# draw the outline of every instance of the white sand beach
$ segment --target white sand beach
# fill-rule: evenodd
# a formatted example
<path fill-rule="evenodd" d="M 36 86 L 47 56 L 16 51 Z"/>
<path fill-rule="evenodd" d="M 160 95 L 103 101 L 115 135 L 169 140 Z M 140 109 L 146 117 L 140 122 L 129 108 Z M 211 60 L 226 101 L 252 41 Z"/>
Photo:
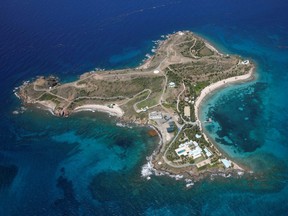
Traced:
<path fill-rule="evenodd" d="M 199 116 L 199 108 L 201 103 L 204 99 L 206 97 L 214 91 L 226 85 L 234 83 L 243 81 L 248 80 L 253 78 L 253 74 L 255 67 L 252 67 L 247 74 L 242 75 L 228 78 L 217 82 L 210 85 L 205 88 L 201 91 L 200 95 L 196 100 L 194 108 L 195 108 L 195 116 L 196 120 L 199 124 L 200 130 L 203 131 L 202 129 L 202 125 Z M 243 170 L 245 170 L 238 165 L 238 164 L 232 161 L 233 165 L 234 165 L 234 169 Z M 207 142 L 211 142 L 210 141 L 204 131 L 203 134 L 204 137 Z"/>
<path fill-rule="evenodd" d="M 113 116 L 122 117 L 124 115 L 124 111 L 116 104 L 112 107 L 111 108 L 106 105 L 102 105 L 90 104 L 89 105 L 85 105 L 77 107 L 74 110 L 74 112 L 87 111 L 96 111 L 108 113 Z"/>
<path fill-rule="evenodd" d="M 254 67 L 252 67 L 247 74 L 242 75 L 228 78 L 217 82 L 210 85 L 206 87 L 201 91 L 200 95 L 196 100 L 194 108 L 195 108 L 195 113 L 196 121 L 200 121 L 199 116 L 199 107 L 204 98 L 210 94 L 217 89 L 229 84 L 238 82 L 246 80 L 252 79 L 253 75 Z M 202 129 L 201 127 L 201 123 L 200 125 L 200 129 Z"/>
<path fill-rule="evenodd" d="M 204 39 L 204 42 L 206 46 L 207 47 L 211 50 L 215 52 L 219 55 L 223 56 L 223 54 L 221 53 L 213 46 L 206 41 Z"/>

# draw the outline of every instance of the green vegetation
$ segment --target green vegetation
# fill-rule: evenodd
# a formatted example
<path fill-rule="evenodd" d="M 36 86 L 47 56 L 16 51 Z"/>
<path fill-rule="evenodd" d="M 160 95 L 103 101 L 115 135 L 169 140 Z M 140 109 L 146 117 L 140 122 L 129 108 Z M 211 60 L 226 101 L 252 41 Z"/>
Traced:
<path fill-rule="evenodd" d="M 157 98 L 152 97 L 151 99 L 149 96 L 149 98 L 143 101 L 138 104 L 137 103 L 137 108 L 139 109 L 147 107 L 151 107 L 158 104 L 158 102 Z"/>
<path fill-rule="evenodd" d="M 199 50 L 197 55 L 201 57 L 208 56 L 212 56 L 214 54 L 213 51 L 210 50 L 210 49 L 205 46 L 206 47 L 204 47 L 200 50 Z"/>
<path fill-rule="evenodd" d="M 137 96 L 137 101 L 141 101 L 136 104 L 136 108 L 139 109 L 149 107 L 147 108 L 157 105 L 159 103 L 159 99 L 161 96 L 161 92 L 153 93 L 150 94 L 150 90 L 149 92 L 148 90 L 144 92 Z"/>
<path fill-rule="evenodd" d="M 195 84 L 188 87 L 190 87 L 190 91 L 194 93 L 194 97 L 198 97 L 203 89 L 209 85 L 209 82 L 208 81 L 204 81 L 202 82 L 198 82 Z"/>
<path fill-rule="evenodd" d="M 166 154 L 167 159 L 173 162 L 173 161 L 177 160 L 178 163 L 183 164 L 189 163 L 191 164 L 198 163 L 206 159 L 207 158 L 203 156 L 194 160 L 190 157 L 186 156 L 181 157 L 181 161 L 180 158 L 176 153 L 174 150 L 178 148 L 180 144 L 190 140 L 197 141 L 199 145 L 202 149 L 209 146 L 209 143 L 205 140 L 203 136 L 200 138 L 196 138 L 196 134 L 200 135 L 201 134 L 202 134 L 198 126 L 196 126 L 186 125 L 182 130 L 177 139 L 171 145 Z M 215 153 L 211 148 L 211 150 L 213 153 L 213 155 L 217 155 Z M 213 160 L 216 162 L 217 158 Z"/>
<path fill-rule="evenodd" d="M 188 32 L 183 32 L 183 34 L 175 34 L 170 36 L 158 47 L 157 52 L 153 57 L 142 66 L 138 68 L 110 71 L 99 71 L 96 73 L 86 73 L 81 76 L 79 81 L 60 85 L 57 78 L 53 77 L 39 77 L 33 82 L 24 84 L 20 90 L 21 98 L 28 103 L 33 103 L 39 101 L 50 101 L 56 104 L 55 110 L 63 114 L 62 109 L 66 107 L 69 114 L 75 107 L 87 104 L 97 104 L 101 105 L 117 103 L 125 113 L 123 120 L 131 122 L 140 122 L 144 124 L 148 122 L 148 112 L 156 110 L 168 114 L 177 125 L 181 125 L 182 130 L 171 145 L 164 143 L 163 148 L 158 156 L 161 157 L 164 149 L 166 158 L 177 165 L 188 164 L 196 164 L 208 158 L 203 154 L 200 158 L 194 159 L 187 156 L 181 156 L 181 158 L 176 154 L 175 150 L 180 144 L 190 140 L 196 141 L 202 149 L 208 147 L 213 155 L 210 159 L 213 165 L 206 165 L 198 170 L 204 170 L 212 168 L 222 167 L 219 163 L 219 158 L 217 149 L 205 140 L 203 136 L 196 138 L 196 134 L 203 134 L 195 123 L 194 103 L 202 90 L 210 84 L 231 77 L 246 74 L 254 65 L 245 65 L 239 64 L 240 58 L 236 56 L 223 56 L 218 54 L 209 48 L 202 39 Z M 158 106 L 145 112 L 136 113 L 135 109 Z M 189 105 L 190 111 L 190 117 L 184 116 L 184 107 Z M 175 87 L 163 86 L 167 79 L 167 85 L 171 82 L 176 83 Z M 179 134 L 176 126 L 175 130 L 168 135 L 175 136 Z M 157 127 L 164 122 L 151 122 Z M 166 129 L 167 125 L 165 122 L 161 131 Z M 156 68 L 160 73 L 154 73 Z M 179 112 L 177 108 L 178 103 Z"/>
<path fill-rule="evenodd" d="M 191 50 L 189 50 L 193 47 L 194 43 L 194 39 L 193 41 L 189 41 L 185 43 L 180 44 L 179 47 L 181 51 L 180 52 L 184 57 L 188 57 L 189 58 L 193 57 L 191 54 Z"/>
<path fill-rule="evenodd" d="M 170 70 L 168 67 L 165 72 L 167 77 L 168 77 L 168 84 L 169 82 L 173 82 L 177 85 L 175 86 L 179 86 L 182 82 L 183 78 L 175 71 L 177 70 Z"/>
<path fill-rule="evenodd" d="M 57 97 L 48 93 L 44 93 L 39 99 L 39 101 L 47 101 L 57 99 Z"/>
<path fill-rule="evenodd" d="M 183 56 L 189 58 L 202 57 L 207 56 L 211 56 L 214 54 L 210 49 L 206 47 L 204 41 L 201 39 L 196 37 L 188 36 L 183 39 L 183 42 L 178 44 L 178 46 L 176 47 L 182 55 Z"/>

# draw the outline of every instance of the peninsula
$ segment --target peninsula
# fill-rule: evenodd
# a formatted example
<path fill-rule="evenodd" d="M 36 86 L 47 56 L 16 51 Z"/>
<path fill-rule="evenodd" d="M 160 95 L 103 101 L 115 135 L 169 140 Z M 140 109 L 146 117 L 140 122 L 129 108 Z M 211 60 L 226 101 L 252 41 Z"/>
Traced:
<path fill-rule="evenodd" d="M 199 120 L 199 107 L 204 98 L 213 91 L 234 82 L 245 81 L 253 78 L 254 64 L 235 55 L 224 55 L 202 38 L 188 31 L 182 31 L 166 36 L 164 40 L 158 41 L 157 48 L 154 55 L 137 68 L 118 70 L 101 70 L 84 73 L 79 79 L 74 82 L 61 84 L 55 76 L 43 77 L 38 77 L 32 81 L 26 82 L 18 88 L 16 93 L 25 104 L 37 104 L 58 116 L 67 116 L 72 113 L 87 110 L 106 112 L 118 117 L 120 122 L 133 123 L 152 126 L 160 136 L 160 144 L 151 157 L 150 165 L 158 172 L 164 172 L 177 175 L 183 175 L 187 177 L 200 178 L 207 173 L 229 173 L 243 171 L 242 168 L 225 156 L 218 147 L 209 140 L 202 127 L 204 123 Z"/>

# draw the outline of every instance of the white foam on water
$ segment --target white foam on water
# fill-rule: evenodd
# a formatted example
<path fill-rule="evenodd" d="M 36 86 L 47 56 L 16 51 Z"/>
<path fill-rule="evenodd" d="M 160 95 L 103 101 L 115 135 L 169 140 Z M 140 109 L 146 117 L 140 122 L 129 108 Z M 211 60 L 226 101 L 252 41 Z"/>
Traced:
<path fill-rule="evenodd" d="M 142 166 L 141 175 L 142 177 L 146 177 L 146 178 L 153 174 L 154 173 L 154 169 L 152 164 L 149 160 L 149 162 L 145 164 Z"/>

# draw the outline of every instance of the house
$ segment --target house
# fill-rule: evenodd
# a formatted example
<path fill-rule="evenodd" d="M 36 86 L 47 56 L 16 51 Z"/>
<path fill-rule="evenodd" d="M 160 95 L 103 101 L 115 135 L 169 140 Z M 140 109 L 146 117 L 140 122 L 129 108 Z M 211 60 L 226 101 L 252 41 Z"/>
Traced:
<path fill-rule="evenodd" d="M 197 142 L 191 140 L 189 141 L 188 141 L 179 145 L 179 148 L 175 149 L 175 153 L 176 152 L 178 156 L 188 156 L 194 158 L 192 159 L 196 159 L 202 156 L 202 150 L 199 146 Z"/>
<path fill-rule="evenodd" d="M 225 168 L 227 168 L 231 167 L 232 164 L 230 160 L 224 159 L 220 159 L 220 161 L 224 164 Z"/>
<path fill-rule="evenodd" d="M 173 82 L 171 82 L 167 85 L 171 88 L 175 88 L 176 86 L 177 85 Z"/>
<path fill-rule="evenodd" d="M 206 147 L 204 149 L 205 153 L 208 158 L 212 156 L 213 155 L 210 150 Z"/>
<path fill-rule="evenodd" d="M 189 151 L 189 156 L 192 156 L 193 158 L 194 159 L 198 158 L 202 156 L 202 149 L 198 146 L 196 146 L 193 150 Z"/>

